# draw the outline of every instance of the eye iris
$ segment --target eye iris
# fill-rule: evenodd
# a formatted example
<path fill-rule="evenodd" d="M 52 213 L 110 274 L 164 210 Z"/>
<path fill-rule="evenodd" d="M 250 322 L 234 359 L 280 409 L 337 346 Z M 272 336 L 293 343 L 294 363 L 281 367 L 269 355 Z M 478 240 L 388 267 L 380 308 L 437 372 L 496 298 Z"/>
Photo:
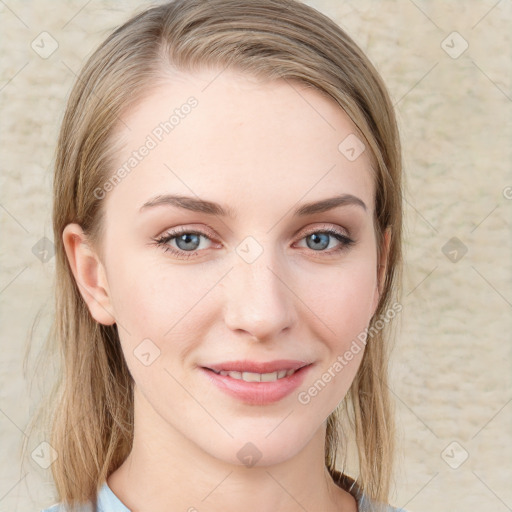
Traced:
<path fill-rule="evenodd" d="M 186 233 L 181 235 L 176 238 L 176 243 L 181 250 L 193 250 L 197 249 L 197 246 L 199 246 L 200 240 L 200 235 L 190 233 Z M 185 242 L 186 246 L 180 246 L 180 242 Z M 193 247 L 189 246 L 190 243 L 195 244 L 197 245 Z M 191 239 L 193 239 L 193 242 L 190 242 Z"/>
<path fill-rule="evenodd" d="M 325 249 L 329 244 L 329 237 L 330 235 L 323 233 L 313 233 L 307 237 L 307 244 L 309 248 L 314 249 L 319 249 L 318 245 L 313 245 L 313 246 L 308 242 L 312 239 L 317 244 L 319 240 L 320 242 L 323 236 L 323 242 L 325 243 L 321 244 L 320 250 L 321 249 Z"/>

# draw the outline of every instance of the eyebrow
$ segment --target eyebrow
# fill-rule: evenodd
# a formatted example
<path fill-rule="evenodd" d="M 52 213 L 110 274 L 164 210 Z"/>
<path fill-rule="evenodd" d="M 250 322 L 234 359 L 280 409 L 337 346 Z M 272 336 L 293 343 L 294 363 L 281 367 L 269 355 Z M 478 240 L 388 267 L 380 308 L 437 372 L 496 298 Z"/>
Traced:
<path fill-rule="evenodd" d="M 226 207 L 214 202 L 189 196 L 164 194 L 156 196 L 144 203 L 138 211 L 142 212 L 150 208 L 161 206 L 171 206 L 189 210 L 195 212 L 235 219 L 236 215 L 232 208 Z M 294 211 L 294 216 L 301 217 L 325 212 L 342 206 L 355 205 L 367 210 L 366 204 L 359 198 L 351 194 L 342 194 L 333 197 L 313 202 L 303 204 Z"/>

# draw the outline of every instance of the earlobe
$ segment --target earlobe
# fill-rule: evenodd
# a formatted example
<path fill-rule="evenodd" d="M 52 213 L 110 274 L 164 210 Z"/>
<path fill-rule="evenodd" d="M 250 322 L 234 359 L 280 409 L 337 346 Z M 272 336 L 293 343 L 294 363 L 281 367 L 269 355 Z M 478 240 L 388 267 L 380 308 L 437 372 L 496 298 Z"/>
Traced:
<path fill-rule="evenodd" d="M 106 277 L 103 266 L 97 255 L 87 242 L 87 238 L 79 224 L 73 223 L 67 225 L 63 231 L 62 238 L 67 257 L 76 282 L 81 294 L 84 299 L 93 318 L 98 322 L 105 325 L 111 325 L 115 323 L 115 318 L 112 312 L 112 307 Z"/>

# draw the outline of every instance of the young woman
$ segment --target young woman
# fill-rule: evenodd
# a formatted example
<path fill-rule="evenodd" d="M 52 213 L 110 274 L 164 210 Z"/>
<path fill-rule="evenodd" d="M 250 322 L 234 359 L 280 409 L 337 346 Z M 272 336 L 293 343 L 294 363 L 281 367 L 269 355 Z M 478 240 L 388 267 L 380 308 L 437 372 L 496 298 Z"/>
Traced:
<path fill-rule="evenodd" d="M 53 216 L 56 251 L 56 316 L 53 333 L 63 360 L 63 377 L 55 389 L 48 441 L 58 455 L 51 467 L 59 502 L 47 511 L 100 509 L 104 512 L 235 511 L 338 511 L 395 510 L 387 504 L 393 476 L 394 422 L 388 387 L 389 326 L 401 308 L 398 298 L 401 255 L 401 158 L 399 137 L 392 105 L 378 72 L 350 37 L 331 20 L 307 5 L 290 0 L 178 0 L 143 11 L 114 32 L 88 60 L 71 93 L 60 133 L 55 171 Z M 358 456 L 358 478 L 344 474 L 350 450 Z"/>

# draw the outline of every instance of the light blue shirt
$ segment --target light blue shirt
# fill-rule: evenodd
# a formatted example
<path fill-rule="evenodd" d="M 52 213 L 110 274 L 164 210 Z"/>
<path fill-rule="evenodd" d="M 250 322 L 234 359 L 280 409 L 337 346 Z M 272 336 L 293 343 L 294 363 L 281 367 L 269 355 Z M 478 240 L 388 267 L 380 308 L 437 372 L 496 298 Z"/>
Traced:
<path fill-rule="evenodd" d="M 98 494 L 98 512 L 131 512 L 112 491 L 105 481 Z M 375 508 L 375 503 L 371 500 L 363 493 L 358 492 L 353 489 L 348 490 L 356 499 L 359 512 L 373 512 L 380 509 Z M 62 504 L 56 504 L 40 512 L 67 512 Z M 388 506 L 385 510 L 385 512 L 407 512 L 405 509 Z M 80 512 L 90 512 L 94 509 L 90 503 L 80 509 Z"/>
<path fill-rule="evenodd" d="M 120 500 L 113 492 L 105 481 L 98 494 L 98 512 L 131 512 Z M 41 511 L 42 512 L 67 512 L 62 504 L 57 503 L 49 508 Z M 93 510 L 92 504 L 88 504 L 81 508 L 79 512 L 88 512 Z"/>

